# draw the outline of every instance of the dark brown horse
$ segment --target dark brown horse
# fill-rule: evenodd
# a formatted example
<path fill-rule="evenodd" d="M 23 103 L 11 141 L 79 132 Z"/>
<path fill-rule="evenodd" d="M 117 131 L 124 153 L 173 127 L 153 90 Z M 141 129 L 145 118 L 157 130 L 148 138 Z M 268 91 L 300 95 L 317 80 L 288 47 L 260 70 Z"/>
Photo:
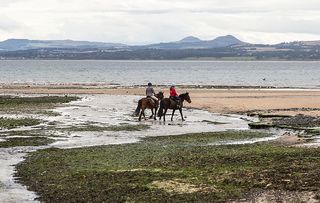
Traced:
<path fill-rule="evenodd" d="M 175 110 L 179 109 L 181 117 L 183 121 L 185 120 L 183 117 L 182 111 L 183 103 L 185 100 L 189 103 L 191 103 L 191 99 L 190 98 L 189 93 L 186 93 L 179 95 L 180 101 L 180 105 L 178 105 L 178 102 L 173 100 L 169 98 L 167 98 L 163 99 L 160 103 L 160 107 L 158 113 L 159 118 L 160 116 L 160 121 L 162 116 L 163 116 L 163 120 L 165 121 L 165 117 L 168 109 L 172 109 L 173 110 L 172 112 L 171 121 L 173 121 L 173 116 L 175 112 Z"/>
<path fill-rule="evenodd" d="M 159 101 L 160 101 L 164 98 L 164 96 L 163 92 L 159 92 L 158 94 L 155 94 L 155 96 L 158 100 L 158 101 L 155 101 L 154 99 L 146 97 L 147 98 L 143 98 L 138 101 L 138 105 L 135 111 L 134 115 L 137 116 L 138 116 L 140 112 L 139 121 L 141 121 L 142 114 L 143 115 L 145 119 L 145 115 L 144 113 L 145 109 L 151 109 L 152 113 L 153 114 L 149 117 L 152 118 L 153 116 L 155 121 L 156 120 L 157 110 L 159 105 Z"/>

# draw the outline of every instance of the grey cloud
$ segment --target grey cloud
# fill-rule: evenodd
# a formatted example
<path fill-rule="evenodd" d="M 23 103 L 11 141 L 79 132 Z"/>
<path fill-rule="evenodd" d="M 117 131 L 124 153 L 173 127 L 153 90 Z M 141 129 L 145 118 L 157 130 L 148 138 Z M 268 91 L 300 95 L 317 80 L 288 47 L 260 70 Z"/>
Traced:
<path fill-rule="evenodd" d="M 271 33 L 285 33 L 289 35 L 302 33 L 320 35 L 320 16 L 319 12 L 320 8 L 319 0 L 219 0 L 124 0 L 120 1 L 104 0 L 45 0 L 1 0 L 0 14 L 10 16 L 10 19 L 0 19 L 0 29 L 10 33 L 16 30 L 19 36 L 30 36 L 34 38 L 43 37 L 68 38 L 84 40 L 91 40 L 135 43 L 140 42 L 173 41 L 188 35 L 195 35 L 200 37 L 211 38 L 224 34 L 242 33 L 244 37 L 256 32 Z M 265 36 L 256 36 L 262 40 Z M 26 30 L 24 26 L 31 28 Z"/>
<path fill-rule="evenodd" d="M 320 35 L 320 27 L 315 25 L 319 24 L 320 20 L 320 19 L 314 20 L 300 20 L 284 19 L 280 18 L 278 19 L 274 19 L 274 21 L 268 19 L 266 20 L 260 20 L 261 24 L 257 24 L 257 26 L 253 28 L 248 28 L 248 31 L 271 32 L 284 33 L 296 33 L 315 34 Z"/>

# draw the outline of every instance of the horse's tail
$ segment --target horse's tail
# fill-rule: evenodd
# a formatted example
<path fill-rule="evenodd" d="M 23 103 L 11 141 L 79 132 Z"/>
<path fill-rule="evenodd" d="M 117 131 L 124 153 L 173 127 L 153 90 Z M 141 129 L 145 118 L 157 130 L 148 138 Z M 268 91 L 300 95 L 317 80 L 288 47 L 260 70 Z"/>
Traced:
<path fill-rule="evenodd" d="M 160 102 L 160 106 L 158 112 L 158 117 L 162 117 L 163 113 L 164 106 L 164 102 L 162 99 Z"/>
<path fill-rule="evenodd" d="M 140 112 L 142 106 L 142 102 L 141 98 L 138 102 L 138 104 L 136 109 L 134 113 L 134 116 L 138 116 Z"/>

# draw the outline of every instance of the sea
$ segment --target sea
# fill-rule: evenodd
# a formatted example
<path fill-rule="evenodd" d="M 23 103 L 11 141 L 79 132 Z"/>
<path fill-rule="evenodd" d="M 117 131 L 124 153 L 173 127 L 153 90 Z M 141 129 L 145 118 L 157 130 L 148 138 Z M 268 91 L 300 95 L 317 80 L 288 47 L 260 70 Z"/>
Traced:
<path fill-rule="evenodd" d="M 0 84 L 22 84 L 39 85 L 54 84 L 61 85 L 76 84 L 125 86 L 144 85 L 151 81 L 155 85 L 184 85 L 215 86 L 264 86 L 298 88 L 320 88 L 320 62 L 314 61 L 209 61 L 118 61 L 96 60 L 0 60 Z"/>

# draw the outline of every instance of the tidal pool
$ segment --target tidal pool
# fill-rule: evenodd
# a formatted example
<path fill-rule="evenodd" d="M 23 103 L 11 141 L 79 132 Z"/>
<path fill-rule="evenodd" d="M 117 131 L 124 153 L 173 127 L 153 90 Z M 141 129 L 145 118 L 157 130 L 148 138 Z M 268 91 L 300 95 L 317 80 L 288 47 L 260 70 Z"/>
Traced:
<path fill-rule="evenodd" d="M 53 121 L 61 123 L 61 127 L 67 128 L 89 124 L 108 126 L 126 124 L 134 125 L 143 124 L 151 126 L 147 130 L 127 132 L 123 131 L 115 132 L 111 131 L 95 132 L 70 132 L 65 140 L 55 142 L 50 146 L 66 148 L 111 144 L 119 144 L 135 142 L 143 137 L 152 136 L 174 135 L 201 132 L 212 132 L 230 130 L 248 130 L 248 121 L 254 120 L 254 118 L 237 115 L 224 115 L 211 113 L 203 110 L 191 109 L 184 109 L 183 113 L 186 121 L 182 122 L 178 111 L 174 117 L 174 121 L 162 121 L 150 119 L 138 122 L 138 118 L 132 116 L 138 101 L 141 97 L 133 96 L 121 96 L 99 95 L 87 96 L 80 101 L 73 102 L 67 107 L 61 107 L 54 110 L 63 116 L 49 118 Z M 146 110 L 147 116 L 151 114 L 151 110 Z M 169 111 L 168 118 L 170 117 L 171 111 Z"/>

